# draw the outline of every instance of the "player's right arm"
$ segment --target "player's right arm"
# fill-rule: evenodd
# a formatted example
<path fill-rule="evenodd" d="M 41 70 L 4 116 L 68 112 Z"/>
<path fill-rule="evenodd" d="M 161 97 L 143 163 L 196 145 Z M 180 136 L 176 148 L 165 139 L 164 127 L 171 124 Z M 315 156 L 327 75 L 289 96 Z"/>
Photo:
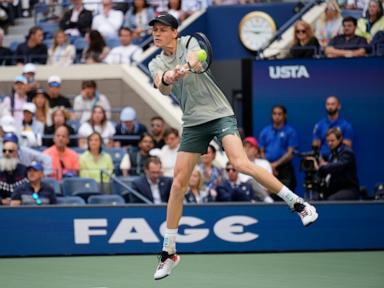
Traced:
<path fill-rule="evenodd" d="M 175 69 L 163 71 L 164 72 L 157 72 L 154 81 L 155 85 L 163 95 L 168 95 L 171 93 L 172 89 L 174 83 L 180 79 L 181 79 L 186 75 L 187 71 L 179 70 L 181 69 L 177 66 L 176 65 Z"/>

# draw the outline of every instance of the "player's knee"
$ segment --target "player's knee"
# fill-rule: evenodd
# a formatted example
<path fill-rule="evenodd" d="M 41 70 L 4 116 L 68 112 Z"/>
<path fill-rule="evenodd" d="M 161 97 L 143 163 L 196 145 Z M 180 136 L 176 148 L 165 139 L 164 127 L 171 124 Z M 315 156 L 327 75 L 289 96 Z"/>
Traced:
<path fill-rule="evenodd" d="M 176 179 L 174 179 L 172 185 L 172 190 L 176 197 L 177 196 L 184 197 L 185 190 L 186 190 L 188 186 L 188 182 L 187 181 L 183 181 Z"/>

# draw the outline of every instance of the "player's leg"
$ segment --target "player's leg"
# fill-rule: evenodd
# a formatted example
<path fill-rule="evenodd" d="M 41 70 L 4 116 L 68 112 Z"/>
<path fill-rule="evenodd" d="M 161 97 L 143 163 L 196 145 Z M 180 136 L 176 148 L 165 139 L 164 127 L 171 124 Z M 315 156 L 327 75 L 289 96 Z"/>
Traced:
<path fill-rule="evenodd" d="M 160 260 L 154 275 L 155 280 L 159 280 L 164 278 L 171 274 L 173 268 L 177 265 L 181 258 L 176 253 L 176 240 L 178 225 L 182 214 L 184 198 L 185 193 L 188 187 L 188 183 L 193 170 L 200 156 L 200 153 L 178 152 L 175 165 L 173 182 L 167 206 L 167 225 L 164 237 L 163 248 L 160 256 Z"/>
<path fill-rule="evenodd" d="M 245 153 L 240 137 L 233 134 L 229 134 L 222 137 L 222 144 L 231 164 L 240 172 L 252 176 L 255 180 L 268 189 L 269 192 L 276 194 L 286 202 L 292 209 L 298 213 L 302 221 L 305 226 L 309 225 L 317 220 L 318 216 L 315 207 L 305 202 L 281 183 L 276 177 L 269 173 L 264 169 L 255 165 L 250 162 Z"/>

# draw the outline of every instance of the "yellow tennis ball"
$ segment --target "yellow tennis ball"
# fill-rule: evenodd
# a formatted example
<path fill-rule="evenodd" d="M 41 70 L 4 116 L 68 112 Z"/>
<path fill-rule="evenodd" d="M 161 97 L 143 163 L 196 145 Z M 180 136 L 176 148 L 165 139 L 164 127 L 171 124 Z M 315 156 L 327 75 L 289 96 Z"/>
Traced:
<path fill-rule="evenodd" d="M 207 54 L 205 50 L 202 49 L 197 52 L 197 57 L 198 61 L 203 62 L 207 59 Z"/>

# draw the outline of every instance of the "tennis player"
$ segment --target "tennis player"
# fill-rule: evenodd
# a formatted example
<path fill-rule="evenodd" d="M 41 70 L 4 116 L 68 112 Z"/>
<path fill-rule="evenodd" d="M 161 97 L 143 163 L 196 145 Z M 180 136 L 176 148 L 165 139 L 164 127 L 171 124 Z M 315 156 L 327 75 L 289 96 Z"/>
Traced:
<path fill-rule="evenodd" d="M 298 212 L 304 227 L 316 221 L 318 217 L 315 207 L 306 202 L 291 191 L 272 175 L 265 170 L 252 164 L 248 159 L 244 151 L 233 110 L 224 94 L 207 73 L 196 74 L 181 68 L 186 61 L 186 45 L 188 37 L 178 37 L 178 22 L 171 14 L 163 13 L 150 21 L 148 25 L 153 26 L 153 37 L 155 46 L 161 48 L 162 52 L 149 63 L 149 69 L 153 77 L 155 86 L 162 94 L 169 95 L 172 91 L 179 100 L 183 115 L 183 128 L 182 139 L 176 160 L 173 183 L 167 208 L 166 228 L 160 260 L 153 278 L 157 280 L 167 277 L 180 260 L 180 256 L 176 254 L 176 236 L 178 232 L 178 226 L 182 213 L 184 197 L 191 174 L 201 155 L 206 153 L 209 142 L 215 137 L 220 141 L 232 165 L 240 172 L 251 176 L 271 192 L 276 194 L 284 200 L 293 211 Z"/>

